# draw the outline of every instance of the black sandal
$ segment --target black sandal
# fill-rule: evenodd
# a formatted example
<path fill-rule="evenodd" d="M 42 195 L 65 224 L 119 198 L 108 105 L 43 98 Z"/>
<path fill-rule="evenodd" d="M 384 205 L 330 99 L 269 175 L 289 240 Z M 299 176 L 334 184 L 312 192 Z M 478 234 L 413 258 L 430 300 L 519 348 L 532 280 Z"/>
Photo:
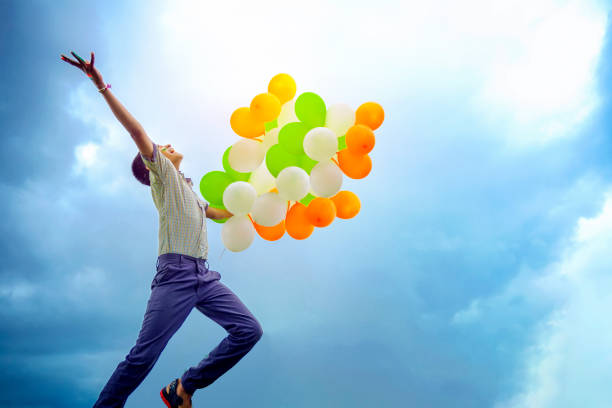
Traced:
<path fill-rule="evenodd" d="M 178 395 L 177 392 L 178 382 L 178 378 L 174 379 L 169 386 L 169 392 L 167 392 L 165 387 L 160 391 L 160 395 L 162 399 L 168 408 L 177 408 L 183 404 L 183 398 Z"/>

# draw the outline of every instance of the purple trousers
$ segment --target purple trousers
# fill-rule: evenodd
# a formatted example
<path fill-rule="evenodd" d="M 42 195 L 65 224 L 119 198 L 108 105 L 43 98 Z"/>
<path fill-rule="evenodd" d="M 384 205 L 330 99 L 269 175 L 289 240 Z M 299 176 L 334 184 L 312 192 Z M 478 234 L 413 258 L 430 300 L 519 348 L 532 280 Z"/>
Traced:
<path fill-rule="evenodd" d="M 110 407 L 123 407 L 128 397 L 140 384 L 152 369 L 169 340 L 182 324 L 194 307 L 223 327 L 229 333 L 197 366 L 187 369 L 181 377 L 182 386 L 188 394 L 192 394 L 198 389 L 208 386 L 231 368 L 245 355 L 250 351 L 260 338 L 263 332 L 260 324 L 247 308 L 233 292 L 221 282 L 219 272 L 209 269 L 207 260 L 176 253 L 167 253 L 159 256 L 157 263 L 157 272 L 151 284 L 151 292 L 141 329 L 135 345 L 117 367 L 100 394 L 93 408 Z"/>

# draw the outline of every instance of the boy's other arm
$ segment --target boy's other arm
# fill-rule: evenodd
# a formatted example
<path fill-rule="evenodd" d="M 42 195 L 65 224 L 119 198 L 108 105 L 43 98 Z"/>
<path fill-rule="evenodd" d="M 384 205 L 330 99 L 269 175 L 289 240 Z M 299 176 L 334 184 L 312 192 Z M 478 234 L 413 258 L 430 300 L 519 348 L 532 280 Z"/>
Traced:
<path fill-rule="evenodd" d="M 228 218 L 234 215 L 233 214 L 233 213 L 223 209 L 215 208 L 208 206 L 206 210 L 206 214 L 207 218 L 216 219 L 221 219 Z"/>

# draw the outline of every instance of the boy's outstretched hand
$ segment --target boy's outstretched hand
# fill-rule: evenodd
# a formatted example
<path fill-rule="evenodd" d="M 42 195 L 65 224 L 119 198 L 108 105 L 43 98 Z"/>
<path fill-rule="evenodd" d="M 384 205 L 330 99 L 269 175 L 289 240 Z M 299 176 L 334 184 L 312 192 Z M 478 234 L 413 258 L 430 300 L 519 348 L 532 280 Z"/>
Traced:
<path fill-rule="evenodd" d="M 99 89 L 105 86 L 103 79 L 100 73 L 94 65 L 94 54 L 95 53 L 91 52 L 91 61 L 87 62 L 71 50 L 71 54 L 78 60 L 75 61 L 61 54 L 61 59 L 67 62 L 83 71 L 95 84 Z"/>

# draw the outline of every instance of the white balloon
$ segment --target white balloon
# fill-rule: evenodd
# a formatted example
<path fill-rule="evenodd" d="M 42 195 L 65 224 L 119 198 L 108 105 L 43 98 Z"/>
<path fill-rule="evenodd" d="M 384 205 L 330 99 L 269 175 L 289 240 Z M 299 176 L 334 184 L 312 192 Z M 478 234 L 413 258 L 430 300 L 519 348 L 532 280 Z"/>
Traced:
<path fill-rule="evenodd" d="M 299 120 L 295 113 L 295 97 L 291 100 L 282 105 L 280 114 L 277 119 L 278 129 L 282 128 L 286 123 L 293 122 L 298 122 Z"/>
<path fill-rule="evenodd" d="M 310 182 L 309 185 L 310 186 L 309 193 L 316 197 L 317 195 L 314 191 L 312 187 L 312 182 Z"/>
<path fill-rule="evenodd" d="M 274 176 L 270 173 L 264 161 L 259 167 L 252 172 L 249 179 L 249 183 L 254 187 L 258 195 L 268 192 L 275 187 L 275 180 Z"/>
<path fill-rule="evenodd" d="M 289 166 L 280 171 L 276 179 L 276 187 L 281 197 L 288 200 L 297 201 L 301 199 L 307 195 L 309 188 L 309 177 L 307 172 L 302 168 L 295 166 Z"/>
<path fill-rule="evenodd" d="M 232 145 L 229 152 L 228 160 L 231 167 L 238 172 L 250 172 L 256 169 L 262 162 L 264 158 L 265 152 L 262 147 L 262 143 L 258 141 L 243 138 Z"/>
<path fill-rule="evenodd" d="M 311 171 L 310 176 L 310 183 L 312 186 L 312 190 L 317 196 L 324 197 L 330 197 L 334 195 L 340 190 L 343 181 L 342 172 L 336 164 L 330 161 L 326 161 L 324 162 L 320 162 L 315 165 Z"/>
<path fill-rule="evenodd" d="M 252 244 L 256 232 L 254 227 L 247 215 L 236 216 L 235 215 L 231 217 L 223 224 L 221 234 L 223 243 L 226 248 L 234 252 L 238 252 L 247 248 Z"/>
<path fill-rule="evenodd" d="M 277 127 L 267 132 L 266 132 L 263 139 L 262 148 L 265 152 L 267 152 L 269 148 L 273 145 L 278 143 L 278 137 L 280 128 L 278 127 Z"/>
<path fill-rule="evenodd" d="M 304 150 L 307 155 L 314 160 L 319 161 L 326 161 L 333 157 L 338 149 L 338 139 L 335 133 L 331 129 L 324 127 L 316 127 L 312 129 L 305 135 L 303 143 Z"/>
<path fill-rule="evenodd" d="M 277 225 L 285 218 L 287 210 L 287 200 L 280 197 L 278 193 L 274 192 L 268 192 L 257 197 L 251 211 L 254 222 L 260 225 L 269 227 Z"/>
<path fill-rule="evenodd" d="M 253 205 L 257 195 L 255 188 L 247 182 L 243 181 L 236 181 L 228 185 L 223 194 L 223 203 L 227 210 L 234 214 L 235 216 L 246 215 L 249 213 Z"/>
<path fill-rule="evenodd" d="M 331 106 L 327 109 L 325 123 L 325 127 L 329 128 L 339 137 L 345 134 L 350 127 L 354 125 L 356 119 L 355 112 L 349 105 L 343 104 L 336 104 Z"/>

